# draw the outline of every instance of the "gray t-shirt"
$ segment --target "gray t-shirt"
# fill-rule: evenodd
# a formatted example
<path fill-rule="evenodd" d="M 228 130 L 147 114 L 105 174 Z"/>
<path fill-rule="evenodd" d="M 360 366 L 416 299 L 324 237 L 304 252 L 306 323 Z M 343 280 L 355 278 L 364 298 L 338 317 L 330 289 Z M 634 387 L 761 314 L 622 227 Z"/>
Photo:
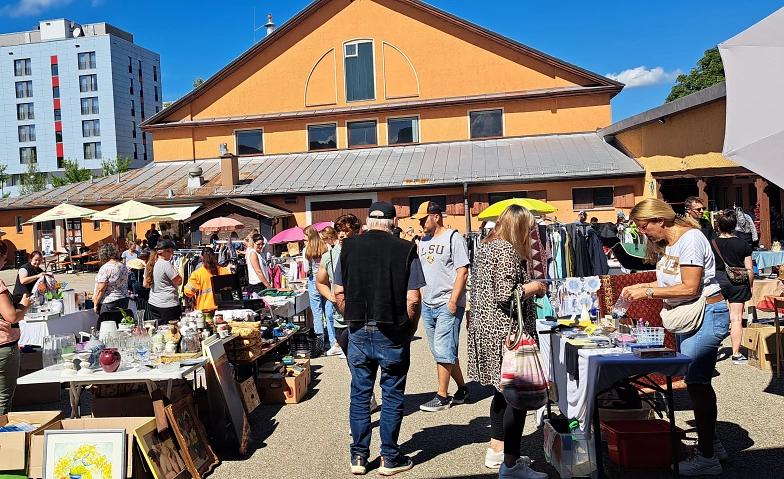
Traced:
<path fill-rule="evenodd" d="M 449 302 L 457 275 L 456 270 L 461 267 L 468 267 L 469 261 L 467 245 L 461 233 L 448 229 L 437 237 L 426 236 L 420 240 L 419 249 L 419 255 L 426 282 L 424 289 L 423 303 L 430 307 L 439 307 Z M 456 303 L 460 307 L 465 307 L 466 303 L 465 289 Z"/>
<path fill-rule="evenodd" d="M 179 275 L 178 270 L 169 262 L 159 257 L 155 264 L 153 272 L 153 279 L 154 283 L 150 289 L 149 304 L 161 308 L 175 307 L 179 305 L 179 300 L 178 287 L 173 284 L 172 280 Z"/>
<path fill-rule="evenodd" d="M 323 265 L 328 274 L 331 286 L 331 291 L 334 291 L 335 279 L 335 268 L 341 253 L 341 248 L 340 244 L 339 243 L 321 257 L 321 265 Z M 336 305 L 333 307 L 332 314 L 335 328 L 343 328 L 347 327 L 343 317 Z"/>

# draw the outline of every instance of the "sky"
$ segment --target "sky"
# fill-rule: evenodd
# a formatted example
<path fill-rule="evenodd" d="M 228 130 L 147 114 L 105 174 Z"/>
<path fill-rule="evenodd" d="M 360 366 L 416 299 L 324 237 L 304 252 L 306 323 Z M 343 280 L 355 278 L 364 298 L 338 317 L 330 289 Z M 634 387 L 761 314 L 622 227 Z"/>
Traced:
<path fill-rule="evenodd" d="M 713 0 L 597 3 L 573 0 L 550 2 L 527 0 L 428 0 L 432 5 L 582 68 L 618 79 L 628 85 L 612 100 L 613 122 L 618 121 L 662 104 L 679 73 L 688 73 L 707 50 L 739 33 L 782 7 L 781 0 Z M 266 14 L 271 13 L 278 26 L 308 4 L 311 0 L 230 0 L 226 1 L 136 0 L 132 2 L 113 0 L 0 0 L 0 33 L 29 30 L 41 20 L 65 17 L 77 23 L 107 22 L 133 34 L 135 43 L 161 55 L 163 100 L 173 101 L 190 91 L 195 77 L 208 78 L 254 44 L 254 6 L 257 27 L 266 23 Z M 264 28 L 259 28 L 255 40 L 263 38 Z"/>

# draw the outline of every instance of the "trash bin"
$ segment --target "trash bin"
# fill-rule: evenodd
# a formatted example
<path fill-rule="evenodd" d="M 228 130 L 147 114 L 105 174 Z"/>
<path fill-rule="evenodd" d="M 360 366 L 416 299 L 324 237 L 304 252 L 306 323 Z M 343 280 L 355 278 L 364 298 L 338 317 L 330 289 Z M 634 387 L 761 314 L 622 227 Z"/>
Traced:
<path fill-rule="evenodd" d="M 16 250 L 14 254 L 14 265 L 15 269 L 20 269 L 27 261 L 27 251 L 24 249 L 20 250 Z"/>

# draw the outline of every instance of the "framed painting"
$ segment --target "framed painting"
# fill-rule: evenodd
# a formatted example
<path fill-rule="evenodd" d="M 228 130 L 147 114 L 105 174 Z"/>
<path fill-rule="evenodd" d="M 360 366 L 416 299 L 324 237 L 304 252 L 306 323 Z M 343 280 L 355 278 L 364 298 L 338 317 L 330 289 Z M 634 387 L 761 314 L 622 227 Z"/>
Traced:
<path fill-rule="evenodd" d="M 44 451 L 42 473 L 42 479 L 125 479 L 126 473 L 126 433 L 124 429 L 104 429 L 100 430 L 62 430 L 44 431 Z"/>
<path fill-rule="evenodd" d="M 190 479 L 192 476 L 180 452 L 179 447 L 171 433 L 171 428 L 161 433 L 157 431 L 156 421 L 153 419 L 134 430 L 134 436 L 155 479 Z"/>
<path fill-rule="evenodd" d="M 233 377 L 231 369 L 222 341 L 218 340 L 203 345 L 206 354 L 213 366 L 223 399 L 229 412 L 230 419 L 235 435 L 239 443 L 239 452 L 242 456 L 246 454 L 251 442 L 251 432 L 249 423 L 240 395 Z"/>
<path fill-rule="evenodd" d="M 195 412 L 191 396 L 187 396 L 173 404 L 166 407 L 166 413 L 171 427 L 179 444 L 181 455 L 191 475 L 196 479 L 200 479 L 218 465 L 219 461 L 208 442 L 204 428 Z"/>

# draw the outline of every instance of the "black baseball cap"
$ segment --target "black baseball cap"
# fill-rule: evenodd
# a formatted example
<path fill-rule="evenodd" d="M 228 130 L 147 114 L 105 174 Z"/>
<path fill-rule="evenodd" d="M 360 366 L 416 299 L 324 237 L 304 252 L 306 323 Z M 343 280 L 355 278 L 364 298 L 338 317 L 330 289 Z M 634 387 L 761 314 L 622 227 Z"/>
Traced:
<path fill-rule="evenodd" d="M 394 219 L 397 215 L 395 207 L 391 204 L 387 202 L 380 201 L 374 203 L 370 206 L 368 216 L 374 219 Z"/>

